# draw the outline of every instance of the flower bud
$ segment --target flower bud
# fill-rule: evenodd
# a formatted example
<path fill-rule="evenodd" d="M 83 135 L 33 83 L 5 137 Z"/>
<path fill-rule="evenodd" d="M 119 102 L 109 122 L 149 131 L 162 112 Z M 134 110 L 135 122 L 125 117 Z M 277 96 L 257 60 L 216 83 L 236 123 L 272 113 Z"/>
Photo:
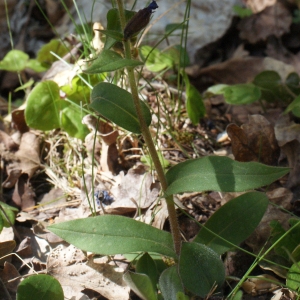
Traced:
<path fill-rule="evenodd" d="M 157 2 L 153 1 L 152 1 L 149 6 L 145 8 L 138 11 L 128 22 L 124 30 L 124 39 L 126 40 L 136 35 L 143 29 L 147 26 L 150 20 L 151 15 L 156 8 L 158 8 Z"/>

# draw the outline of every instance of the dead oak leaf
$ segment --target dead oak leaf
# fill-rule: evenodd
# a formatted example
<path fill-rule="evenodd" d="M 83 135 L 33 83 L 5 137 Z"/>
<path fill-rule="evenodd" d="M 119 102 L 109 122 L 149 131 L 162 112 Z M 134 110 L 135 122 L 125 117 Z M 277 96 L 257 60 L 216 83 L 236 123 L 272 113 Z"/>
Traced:
<path fill-rule="evenodd" d="M 237 125 L 233 124 L 228 125 L 227 130 L 228 135 L 231 139 L 232 149 L 233 154 L 236 160 L 242 162 L 255 161 L 270 165 L 276 165 L 280 154 L 280 150 L 276 140 L 273 126 L 268 122 L 266 118 L 260 115 L 253 115 L 249 117 L 249 122 L 242 125 L 240 129 Z"/>
<path fill-rule="evenodd" d="M 240 37 L 247 40 L 251 43 L 257 43 L 258 41 L 265 40 L 272 35 L 279 37 L 288 32 L 292 21 L 292 17 L 290 13 L 286 7 L 279 2 L 274 5 L 268 7 L 261 12 L 257 14 L 251 15 L 250 17 L 242 19 L 238 27 L 240 30 Z"/>
<path fill-rule="evenodd" d="M 124 300 L 129 298 L 129 294 L 130 288 L 126 286 L 122 279 L 123 271 L 116 267 L 108 264 L 96 264 L 90 259 L 88 260 L 82 251 L 71 245 L 68 248 L 61 245 L 51 251 L 47 260 L 47 269 L 48 273 L 57 279 L 60 283 L 64 291 L 64 296 L 69 299 L 76 296 L 86 289 L 89 289 L 97 292 L 107 299 L 117 299 Z"/>

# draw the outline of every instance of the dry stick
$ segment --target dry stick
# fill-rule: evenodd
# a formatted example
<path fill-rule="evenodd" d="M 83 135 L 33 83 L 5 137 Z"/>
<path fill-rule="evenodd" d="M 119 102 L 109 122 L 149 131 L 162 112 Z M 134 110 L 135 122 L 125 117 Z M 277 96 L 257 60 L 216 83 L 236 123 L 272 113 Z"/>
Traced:
<path fill-rule="evenodd" d="M 136 80 L 134 74 L 134 69 L 131 67 L 127 67 L 128 77 L 132 95 L 137 115 L 139 120 L 141 131 L 147 146 L 155 167 L 158 177 L 160 181 L 163 192 L 165 192 L 168 186 L 163 168 L 161 164 L 149 129 L 143 116 L 139 98 Z M 180 253 L 181 245 L 181 237 L 178 223 L 177 219 L 175 206 L 173 200 L 173 195 L 166 197 L 167 206 L 171 231 L 173 238 L 174 248 L 177 255 L 181 254 Z M 121 27 L 123 31 L 126 24 L 124 12 L 123 1 L 121 0 L 117 0 L 119 10 Z M 125 56 L 127 59 L 131 59 L 131 50 L 130 39 L 124 41 L 125 52 Z"/>

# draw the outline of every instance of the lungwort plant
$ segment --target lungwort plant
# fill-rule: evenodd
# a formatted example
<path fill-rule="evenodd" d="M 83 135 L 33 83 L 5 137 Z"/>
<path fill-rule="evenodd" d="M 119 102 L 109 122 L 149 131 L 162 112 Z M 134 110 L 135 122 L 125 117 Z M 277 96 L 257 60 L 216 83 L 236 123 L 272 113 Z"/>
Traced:
<path fill-rule="evenodd" d="M 124 70 L 129 84 L 128 90 L 109 82 L 101 82 L 94 86 L 91 95 L 92 101 L 90 108 L 112 122 L 130 132 L 142 135 L 154 165 L 161 185 L 162 195 L 167 205 L 171 233 L 154 228 L 150 225 L 123 216 L 106 215 L 70 221 L 53 225 L 47 228 L 68 242 L 83 250 L 105 255 L 140 253 L 135 263 L 135 272 L 128 271 L 124 276 L 124 281 L 143 299 L 188 299 L 193 295 L 205 297 L 209 294 L 220 292 L 225 280 L 225 272 L 221 255 L 247 238 L 259 223 L 267 208 L 268 200 L 265 194 L 259 192 L 251 191 L 230 201 L 219 209 L 200 230 L 193 242 L 183 242 L 179 229 L 173 195 L 178 193 L 207 191 L 236 192 L 251 190 L 270 184 L 290 171 L 286 168 L 273 167 L 254 162 L 245 163 L 234 161 L 226 157 L 213 156 L 189 160 L 178 164 L 165 172 L 149 129 L 152 117 L 149 108 L 139 97 L 135 73 L 137 68 L 145 63 L 137 60 L 133 46 L 137 35 L 148 23 L 153 10 L 158 7 L 154 0 L 149 6 L 135 13 L 124 9 L 122 0 L 117 0 L 117 7 L 108 11 L 107 15 L 108 23 L 107 29 L 102 31 L 106 36 L 104 48 L 85 73 L 94 74 L 119 70 Z M 123 47 L 124 56 L 114 51 Z M 163 263 L 169 258 L 169 264 Z"/>

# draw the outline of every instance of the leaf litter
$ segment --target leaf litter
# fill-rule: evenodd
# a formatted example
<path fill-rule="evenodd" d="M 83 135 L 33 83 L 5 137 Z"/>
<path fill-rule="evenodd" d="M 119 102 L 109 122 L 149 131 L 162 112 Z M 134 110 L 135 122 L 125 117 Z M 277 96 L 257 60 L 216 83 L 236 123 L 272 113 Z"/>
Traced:
<path fill-rule="evenodd" d="M 9 123 L 14 125 L 14 130 L 7 130 L 1 123 L 0 138 L 0 148 L 4 179 L 2 183 L 4 201 L 19 208 L 16 230 L 20 238 L 9 228 L 4 228 L 0 236 L 1 246 L 16 239 L 17 247 L 14 251 L 8 247 L 0 256 L 9 255 L 2 263 L 0 277 L 13 295 L 22 277 L 35 272 L 45 272 L 57 278 L 62 285 L 66 297 L 77 299 L 87 295 L 91 298 L 101 296 L 107 299 L 128 299 L 130 292 L 122 280 L 122 275 L 129 263 L 123 258 L 96 257 L 64 243 L 46 229 L 48 224 L 90 216 L 95 202 L 96 214 L 117 214 L 133 217 L 162 229 L 168 230 L 166 203 L 160 196 L 160 190 L 150 166 L 139 162 L 144 155 L 140 140 L 105 122 L 100 121 L 97 128 L 97 120 L 88 115 L 83 122 L 89 127 L 91 133 L 81 142 L 58 130 L 46 133 L 37 132 L 28 128 L 24 119 L 24 110 L 20 108 L 13 111 Z M 193 126 L 187 118 L 183 105 L 185 94 L 181 100 L 178 92 L 165 77 L 154 81 L 151 87 L 145 84 L 141 92 L 155 114 L 153 121 L 158 146 L 165 158 L 174 165 L 189 158 L 216 154 L 226 155 L 240 161 L 261 161 L 271 165 L 291 166 L 290 175 L 271 185 L 267 193 L 270 203 L 266 214 L 254 233 L 243 244 L 257 254 L 268 240 L 271 232 L 270 221 L 278 220 L 285 229 L 289 228 L 290 211 L 299 215 L 300 147 L 300 133 L 299 120 L 288 114 L 283 114 L 283 104 L 266 103 L 264 108 L 257 103 L 240 106 L 229 106 L 222 96 L 206 97 L 205 102 L 207 114 L 198 126 Z M 299 46 L 293 37 L 297 34 L 292 23 L 292 14 L 289 6 L 277 1 L 252 1 L 246 3 L 255 13 L 251 16 L 232 23 L 236 34 L 228 35 L 198 50 L 198 57 L 205 52 L 207 59 L 199 61 L 186 69 L 193 84 L 201 91 L 213 84 L 234 84 L 251 82 L 259 72 L 266 70 L 275 70 L 284 80 L 291 71 L 299 72 Z M 222 205 L 236 197 L 237 193 L 225 193 L 209 192 L 178 195 L 176 204 L 202 224 Z M 179 213 L 179 222 L 186 239 L 191 240 L 200 228 L 194 222 Z M 272 288 L 262 288 L 252 280 L 249 294 L 254 295 L 265 295 L 263 299 L 269 299 Z M 64 75 L 54 66 L 51 73 L 69 83 L 75 74 L 74 69 Z M 113 199 L 102 207 L 97 202 L 99 193 Z M 228 270 L 234 270 L 234 265 L 248 261 L 241 257 L 239 263 L 233 255 L 234 262 L 228 263 Z M 290 292 L 281 290 L 280 299 L 296 297 Z M 145 70 L 144 76 L 154 80 L 155 75 Z M 218 134 L 225 133 L 227 129 L 224 140 L 218 141 Z M 18 254 L 23 260 L 17 259 L 12 253 Z M 173 103 L 174 98 L 177 102 L 175 109 Z M 260 265 L 267 270 L 270 266 Z M 277 275 L 279 270 L 271 269 Z M 94 141 L 95 131 L 98 137 Z M 180 113 L 173 114 L 174 109 Z"/>

